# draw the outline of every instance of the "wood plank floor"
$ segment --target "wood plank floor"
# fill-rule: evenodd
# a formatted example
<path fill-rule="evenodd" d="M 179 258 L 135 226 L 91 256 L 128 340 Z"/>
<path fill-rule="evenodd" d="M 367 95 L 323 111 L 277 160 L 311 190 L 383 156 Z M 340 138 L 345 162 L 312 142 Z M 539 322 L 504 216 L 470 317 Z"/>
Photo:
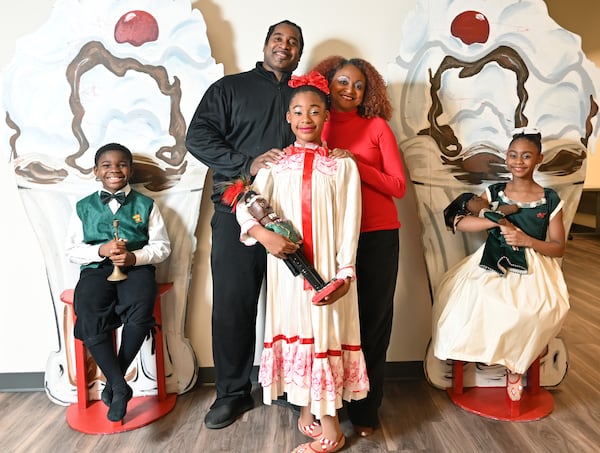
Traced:
<path fill-rule="evenodd" d="M 571 309 L 561 336 L 566 340 L 569 356 L 569 369 L 565 382 L 552 391 L 555 401 L 555 409 L 547 418 L 533 422 L 515 423 L 489 420 L 467 412 L 453 405 L 444 391 L 433 388 L 425 381 L 391 381 L 386 383 L 385 398 L 381 411 L 382 427 L 371 438 L 363 439 L 353 435 L 351 424 L 343 418 L 342 426 L 347 436 L 347 446 L 342 450 L 349 453 L 368 452 L 572 452 L 583 453 L 600 451 L 600 279 L 600 239 L 587 236 L 575 236 L 568 244 L 564 262 L 564 269 L 571 297 Z M 65 408 L 52 403 L 43 392 L 21 393 L 0 393 L 0 452 L 151 452 L 228 452 L 289 452 L 295 445 L 308 440 L 296 431 L 296 418 L 288 408 L 258 405 L 234 424 L 221 430 L 207 430 L 203 424 L 203 418 L 215 394 L 211 386 L 200 387 L 179 397 L 175 409 L 163 419 L 135 431 L 110 435 L 87 435 L 71 430 L 65 420 Z M 254 390 L 255 401 L 261 402 L 260 388 Z"/>

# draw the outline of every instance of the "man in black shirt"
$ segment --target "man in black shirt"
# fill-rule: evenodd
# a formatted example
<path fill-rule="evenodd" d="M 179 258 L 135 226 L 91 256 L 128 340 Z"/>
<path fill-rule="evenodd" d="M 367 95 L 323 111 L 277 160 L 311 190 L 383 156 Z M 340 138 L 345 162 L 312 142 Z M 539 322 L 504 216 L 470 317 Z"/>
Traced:
<path fill-rule="evenodd" d="M 240 228 L 230 207 L 221 202 L 220 183 L 232 181 L 242 176 L 254 177 L 260 169 L 278 161 L 284 148 L 295 140 L 285 116 L 292 90 L 287 84 L 301 57 L 304 42 L 301 27 L 285 19 L 269 28 L 263 48 L 264 59 L 249 71 L 223 77 L 208 88 L 198 106 L 187 133 L 186 146 L 189 152 L 212 170 L 214 185 L 212 197 L 215 210 L 211 223 L 212 231 L 211 263 L 213 286 L 212 339 L 217 394 L 215 401 L 204 419 L 207 428 L 218 429 L 230 425 L 242 414 L 253 407 L 250 378 L 255 352 L 257 307 L 259 295 L 266 267 L 266 253 L 263 245 L 245 246 L 240 241 Z"/>

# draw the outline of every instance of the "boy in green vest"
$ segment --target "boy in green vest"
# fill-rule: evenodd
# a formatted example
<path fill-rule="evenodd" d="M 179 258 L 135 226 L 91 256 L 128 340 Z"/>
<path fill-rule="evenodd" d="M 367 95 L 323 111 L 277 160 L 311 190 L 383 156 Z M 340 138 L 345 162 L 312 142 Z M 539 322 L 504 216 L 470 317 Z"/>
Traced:
<path fill-rule="evenodd" d="M 80 277 L 74 292 L 74 307 L 76 318 L 74 336 L 83 342 L 106 378 L 106 385 L 101 395 L 102 401 L 109 407 L 107 418 L 112 421 L 123 420 L 133 392 L 123 376 L 141 347 L 146 336 L 154 326 L 153 310 L 156 295 L 155 264 L 164 261 L 170 254 L 170 243 L 163 219 L 154 200 L 130 188 L 129 181 L 133 172 L 133 160 L 131 150 L 117 143 L 110 143 L 99 148 L 95 156 L 94 174 L 102 185 L 101 189 L 78 201 L 69 226 L 66 253 L 70 261 L 81 266 Z M 112 332 L 123 324 L 120 348 L 117 355 L 113 345 Z M 125 280 L 117 281 L 108 280 L 116 267 L 126 275 Z"/>

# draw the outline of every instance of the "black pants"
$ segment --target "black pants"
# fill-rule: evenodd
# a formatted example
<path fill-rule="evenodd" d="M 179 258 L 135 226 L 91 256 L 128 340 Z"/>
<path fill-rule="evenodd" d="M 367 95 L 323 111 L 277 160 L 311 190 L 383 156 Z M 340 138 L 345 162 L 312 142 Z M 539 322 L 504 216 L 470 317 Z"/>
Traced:
<path fill-rule="evenodd" d="M 234 214 L 216 211 L 211 219 L 212 235 L 211 262 L 213 285 L 212 334 L 212 343 L 217 395 L 216 407 L 234 398 L 248 395 L 251 390 L 250 375 L 254 361 L 256 334 L 256 324 L 258 300 L 266 268 L 266 253 L 263 245 L 247 246 L 240 242 L 240 229 Z"/>
<path fill-rule="evenodd" d="M 370 385 L 370 391 L 365 399 L 351 402 L 347 405 L 348 416 L 354 425 L 375 427 L 379 425 L 377 413 L 383 398 L 384 373 L 387 350 L 391 335 L 394 301 L 394 295 L 397 278 L 399 253 L 399 231 L 397 229 L 364 233 L 360 234 L 357 258 L 357 283 L 361 336 L 361 344 L 365 358 Z"/>
<path fill-rule="evenodd" d="M 154 326 L 153 310 L 157 292 L 155 276 L 155 267 L 151 265 L 141 266 L 136 266 L 124 269 L 128 276 L 126 280 L 119 282 L 106 281 L 114 266 L 110 263 L 104 263 L 100 268 L 88 268 L 81 271 L 79 280 L 74 291 L 74 308 L 77 318 L 74 330 L 75 337 L 82 340 L 87 345 L 103 341 L 117 328 L 123 324 L 131 323 L 149 330 Z"/>

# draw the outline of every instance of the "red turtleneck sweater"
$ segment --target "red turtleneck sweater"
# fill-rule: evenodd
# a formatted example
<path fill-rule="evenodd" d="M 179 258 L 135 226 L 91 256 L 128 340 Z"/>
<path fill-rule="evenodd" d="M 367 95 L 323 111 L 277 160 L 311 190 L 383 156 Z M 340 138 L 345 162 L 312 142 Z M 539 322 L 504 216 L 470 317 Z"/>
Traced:
<path fill-rule="evenodd" d="M 386 120 L 379 118 L 366 119 L 359 116 L 356 110 L 349 112 L 341 112 L 331 109 L 330 118 L 325 124 L 322 137 L 328 148 L 332 149 L 336 148 L 347 149 L 355 155 L 361 179 L 362 205 L 362 211 L 361 232 L 395 229 L 400 227 L 397 211 L 393 198 L 401 198 L 405 195 L 406 184 L 404 168 L 395 137 Z"/>

